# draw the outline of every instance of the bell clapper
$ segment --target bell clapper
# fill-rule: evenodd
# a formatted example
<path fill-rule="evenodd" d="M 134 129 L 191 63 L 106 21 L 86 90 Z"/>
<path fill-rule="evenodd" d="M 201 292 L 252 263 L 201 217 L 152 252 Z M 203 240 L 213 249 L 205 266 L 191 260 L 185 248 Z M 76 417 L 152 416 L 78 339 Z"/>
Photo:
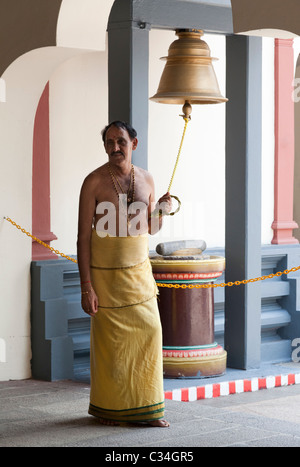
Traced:
<path fill-rule="evenodd" d="M 183 115 L 179 115 L 185 119 L 191 120 L 192 107 L 189 101 L 185 101 L 185 103 L 182 108 Z"/>

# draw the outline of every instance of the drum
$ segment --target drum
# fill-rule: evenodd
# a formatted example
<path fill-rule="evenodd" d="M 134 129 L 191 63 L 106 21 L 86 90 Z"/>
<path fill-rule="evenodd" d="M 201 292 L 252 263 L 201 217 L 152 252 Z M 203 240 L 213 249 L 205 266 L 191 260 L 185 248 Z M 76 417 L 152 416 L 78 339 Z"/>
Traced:
<path fill-rule="evenodd" d="M 162 326 L 163 338 L 163 353 L 164 377 L 189 377 L 200 378 L 225 374 L 227 353 L 214 339 L 214 288 L 191 288 L 159 287 L 158 304 Z M 154 277 L 157 283 L 176 285 L 181 284 L 192 285 L 215 282 L 222 274 L 225 268 L 225 258 L 218 256 L 211 256 L 205 255 L 204 259 L 187 259 L 178 257 L 170 259 L 169 257 L 157 256 L 150 258 Z"/>

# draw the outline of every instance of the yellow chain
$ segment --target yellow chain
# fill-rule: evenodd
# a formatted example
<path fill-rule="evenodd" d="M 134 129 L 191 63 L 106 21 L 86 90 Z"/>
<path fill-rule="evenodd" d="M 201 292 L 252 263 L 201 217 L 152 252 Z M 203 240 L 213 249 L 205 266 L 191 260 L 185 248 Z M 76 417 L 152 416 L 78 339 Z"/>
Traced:
<path fill-rule="evenodd" d="M 300 266 L 294 267 L 288 270 L 282 271 L 264 276 L 259 277 L 246 280 L 232 282 L 215 284 L 175 284 L 161 283 L 157 283 L 157 287 L 162 287 L 187 288 L 209 288 L 226 287 L 226 286 L 230 287 L 235 285 L 238 286 L 238 285 L 251 283 L 275 277 L 279 277 L 284 274 L 288 274 L 299 270 Z"/>
<path fill-rule="evenodd" d="M 289 273 L 298 271 L 300 268 L 300 266 L 294 267 L 288 270 L 281 271 L 264 276 L 246 280 L 225 283 L 215 284 L 181 284 L 157 283 L 157 287 L 178 288 L 213 288 L 231 286 L 251 283 L 275 277 L 279 277 L 284 274 L 289 274 Z M 60 252 L 59 250 L 55 249 L 31 234 L 15 222 L 8 217 L 3 217 L 5 219 L 28 236 L 30 237 L 38 243 L 42 245 L 57 254 L 77 264 L 77 260 Z"/>
<path fill-rule="evenodd" d="M 60 251 L 55 249 L 46 243 L 42 241 L 33 235 L 31 234 L 15 222 L 8 217 L 4 217 L 4 218 L 22 232 L 26 234 L 26 235 L 30 237 L 38 243 L 42 245 L 55 253 L 75 263 L 77 263 L 77 260 L 60 252 Z"/>

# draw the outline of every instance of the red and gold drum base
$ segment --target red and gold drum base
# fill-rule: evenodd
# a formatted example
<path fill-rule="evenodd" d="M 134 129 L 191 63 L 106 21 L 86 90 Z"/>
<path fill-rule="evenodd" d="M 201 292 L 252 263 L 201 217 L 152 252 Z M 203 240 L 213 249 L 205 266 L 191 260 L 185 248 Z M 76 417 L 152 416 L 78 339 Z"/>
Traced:
<path fill-rule="evenodd" d="M 158 304 L 162 326 L 163 336 L 163 354 L 164 376 L 174 378 L 186 377 L 193 378 L 199 378 L 210 377 L 225 374 L 226 368 L 227 352 L 214 341 L 214 288 L 189 288 L 159 287 L 159 297 Z M 190 284 L 213 283 L 221 276 L 225 267 L 225 258 L 215 256 L 204 260 L 197 260 L 175 259 L 169 260 L 159 257 L 151 258 L 153 274 L 157 283 L 176 284 Z"/>
<path fill-rule="evenodd" d="M 168 377 L 178 378 L 183 377 L 191 377 L 198 378 L 209 377 L 224 374 L 226 370 L 226 360 L 227 354 L 221 346 L 216 343 L 210 346 L 188 347 L 177 348 L 167 347 L 163 347 L 163 353 L 164 375 Z"/>

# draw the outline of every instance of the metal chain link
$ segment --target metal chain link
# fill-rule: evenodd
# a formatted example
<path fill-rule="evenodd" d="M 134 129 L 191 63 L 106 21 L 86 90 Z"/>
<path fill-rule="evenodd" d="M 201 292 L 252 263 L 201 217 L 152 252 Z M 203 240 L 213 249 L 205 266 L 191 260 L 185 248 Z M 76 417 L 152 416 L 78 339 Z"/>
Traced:
<path fill-rule="evenodd" d="M 300 268 L 300 266 L 294 267 L 288 270 L 280 271 L 267 275 L 259 277 L 246 280 L 232 282 L 215 284 L 177 284 L 157 283 L 157 287 L 162 287 L 187 288 L 205 288 L 230 287 L 235 285 L 237 286 L 243 284 L 243 285 L 256 282 L 261 281 L 275 277 L 279 277 L 284 274 L 289 274 L 289 273 L 298 271 Z"/>
<path fill-rule="evenodd" d="M 206 284 L 183 284 L 157 283 L 157 287 L 178 288 L 209 288 L 226 287 L 237 286 L 242 284 L 244 285 L 246 284 L 273 278 L 274 277 L 279 277 L 284 274 L 287 275 L 292 272 L 297 272 L 300 268 L 300 266 L 299 266 L 288 269 L 267 275 L 259 277 L 246 280 L 225 283 L 213 284 L 210 283 Z M 56 254 L 62 256 L 62 257 L 75 263 L 77 263 L 77 260 L 68 256 L 56 249 L 55 249 L 31 234 L 15 222 L 8 217 L 3 217 L 5 219 L 22 232 L 40 244 L 52 251 Z"/>
<path fill-rule="evenodd" d="M 15 222 L 8 217 L 4 217 L 4 218 L 18 229 L 25 234 L 30 237 L 38 243 L 42 245 L 55 253 L 75 263 L 77 263 L 77 260 L 68 256 L 56 249 L 55 249 L 46 243 L 42 241 L 33 235 L 31 234 Z"/>

